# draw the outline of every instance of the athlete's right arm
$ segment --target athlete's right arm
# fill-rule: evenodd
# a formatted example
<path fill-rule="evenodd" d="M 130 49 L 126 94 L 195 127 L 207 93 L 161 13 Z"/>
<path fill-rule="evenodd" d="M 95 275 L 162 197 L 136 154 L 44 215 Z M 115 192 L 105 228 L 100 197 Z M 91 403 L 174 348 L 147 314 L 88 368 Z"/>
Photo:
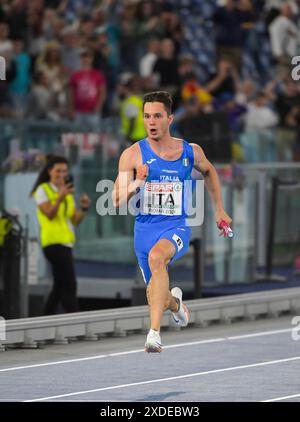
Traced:
<path fill-rule="evenodd" d="M 137 156 L 137 151 L 135 145 L 133 146 L 125 150 L 122 154 L 120 158 L 119 165 L 119 171 L 114 187 L 112 194 L 113 203 L 115 207 L 119 207 L 125 202 L 126 202 L 136 193 L 137 189 L 143 186 L 148 175 L 148 165 L 141 165 Z M 134 179 L 134 170 L 136 170 L 136 179 Z"/>

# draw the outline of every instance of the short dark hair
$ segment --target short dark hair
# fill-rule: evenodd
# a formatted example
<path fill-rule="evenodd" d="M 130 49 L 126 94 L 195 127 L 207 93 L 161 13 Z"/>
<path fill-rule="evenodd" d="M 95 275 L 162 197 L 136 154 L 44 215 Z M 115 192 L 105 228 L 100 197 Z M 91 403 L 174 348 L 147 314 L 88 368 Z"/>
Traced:
<path fill-rule="evenodd" d="M 144 95 L 143 102 L 143 111 L 144 109 L 145 103 L 150 102 L 159 102 L 163 104 L 166 111 L 169 116 L 172 112 L 172 98 L 170 94 L 168 92 L 164 91 L 154 91 L 156 92 L 151 92 Z"/>

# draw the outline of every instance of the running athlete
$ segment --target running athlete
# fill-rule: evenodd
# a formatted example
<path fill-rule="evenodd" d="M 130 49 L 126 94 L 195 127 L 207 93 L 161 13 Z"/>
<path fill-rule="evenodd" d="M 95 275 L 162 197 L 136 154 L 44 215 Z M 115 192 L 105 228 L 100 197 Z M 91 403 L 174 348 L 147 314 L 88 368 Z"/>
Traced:
<path fill-rule="evenodd" d="M 215 210 L 215 217 L 217 224 L 223 220 L 229 225 L 232 221 L 223 208 L 220 185 L 217 173 L 213 166 L 207 159 L 201 147 L 196 144 L 190 144 L 184 140 L 172 137 L 170 133 L 170 126 L 173 120 L 171 112 L 172 102 L 170 94 L 162 91 L 145 94 L 143 104 L 143 115 L 144 123 L 147 133 L 147 138 L 143 139 L 123 151 L 119 163 L 119 171 L 112 196 L 115 207 L 119 207 L 139 191 L 140 204 L 139 212 L 136 217 L 134 233 L 134 243 L 135 251 L 142 274 L 147 287 L 147 298 L 150 309 L 151 326 L 145 344 L 145 351 L 149 353 L 158 353 L 162 351 L 162 345 L 160 335 L 160 324 L 164 311 L 169 310 L 173 313 L 174 320 L 181 327 L 187 326 L 189 319 L 189 312 L 182 300 L 182 290 L 176 286 L 170 291 L 169 286 L 168 265 L 184 255 L 188 251 L 191 230 L 186 221 L 187 214 L 184 209 L 183 193 L 184 181 L 191 179 L 191 172 L 194 167 L 203 174 L 206 186 L 212 199 Z"/>

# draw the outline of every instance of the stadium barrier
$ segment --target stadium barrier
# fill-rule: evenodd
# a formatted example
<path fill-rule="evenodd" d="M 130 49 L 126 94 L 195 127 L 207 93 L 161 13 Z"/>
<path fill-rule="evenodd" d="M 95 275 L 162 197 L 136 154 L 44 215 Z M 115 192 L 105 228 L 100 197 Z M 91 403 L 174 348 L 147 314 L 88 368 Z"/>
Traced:
<path fill-rule="evenodd" d="M 147 332 L 149 328 L 149 311 L 147 306 L 138 306 L 136 307 L 118 308 L 106 310 L 84 312 L 68 314 L 12 320 L 6 320 L 6 335 L 0 339 L 0 349 L 4 350 L 9 346 L 13 345 L 25 348 L 37 348 L 40 342 L 50 341 L 56 344 L 66 344 L 75 337 L 80 340 L 98 340 L 103 335 L 124 336 L 133 332 Z M 190 322 L 191 326 L 205 327 L 211 322 L 219 322 L 228 324 L 237 320 L 254 320 L 260 316 L 277 317 L 283 313 L 296 314 L 300 312 L 300 288 L 290 288 L 256 293 L 251 293 L 214 298 L 186 301 L 190 311 Z M 179 329 L 173 320 L 171 313 L 164 313 L 161 326 L 163 328 Z"/>

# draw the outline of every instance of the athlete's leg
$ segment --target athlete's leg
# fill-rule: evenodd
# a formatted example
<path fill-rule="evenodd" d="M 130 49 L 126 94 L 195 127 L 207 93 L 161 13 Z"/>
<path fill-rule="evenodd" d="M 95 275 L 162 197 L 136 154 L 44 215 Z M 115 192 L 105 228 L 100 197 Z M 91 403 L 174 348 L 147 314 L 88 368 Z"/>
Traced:
<path fill-rule="evenodd" d="M 164 307 L 164 311 L 169 310 L 173 311 L 171 312 L 176 312 L 177 308 L 178 310 L 178 304 L 176 308 L 174 301 L 174 298 L 169 291 L 170 294 L 166 302 Z M 151 306 L 150 299 L 150 298 L 152 294 L 152 287 L 151 278 L 149 282 L 146 290 L 146 294 L 147 300 L 149 307 Z"/>
<path fill-rule="evenodd" d="M 158 331 L 160 330 L 160 324 L 163 313 L 167 308 L 174 312 L 178 311 L 178 304 L 175 298 L 171 294 L 169 288 L 169 277 L 167 269 L 168 264 L 176 252 L 176 249 L 173 243 L 166 239 L 161 239 L 154 245 L 150 251 L 148 260 L 150 269 L 152 275 L 148 286 L 147 293 L 148 301 L 150 308 L 151 329 Z"/>

